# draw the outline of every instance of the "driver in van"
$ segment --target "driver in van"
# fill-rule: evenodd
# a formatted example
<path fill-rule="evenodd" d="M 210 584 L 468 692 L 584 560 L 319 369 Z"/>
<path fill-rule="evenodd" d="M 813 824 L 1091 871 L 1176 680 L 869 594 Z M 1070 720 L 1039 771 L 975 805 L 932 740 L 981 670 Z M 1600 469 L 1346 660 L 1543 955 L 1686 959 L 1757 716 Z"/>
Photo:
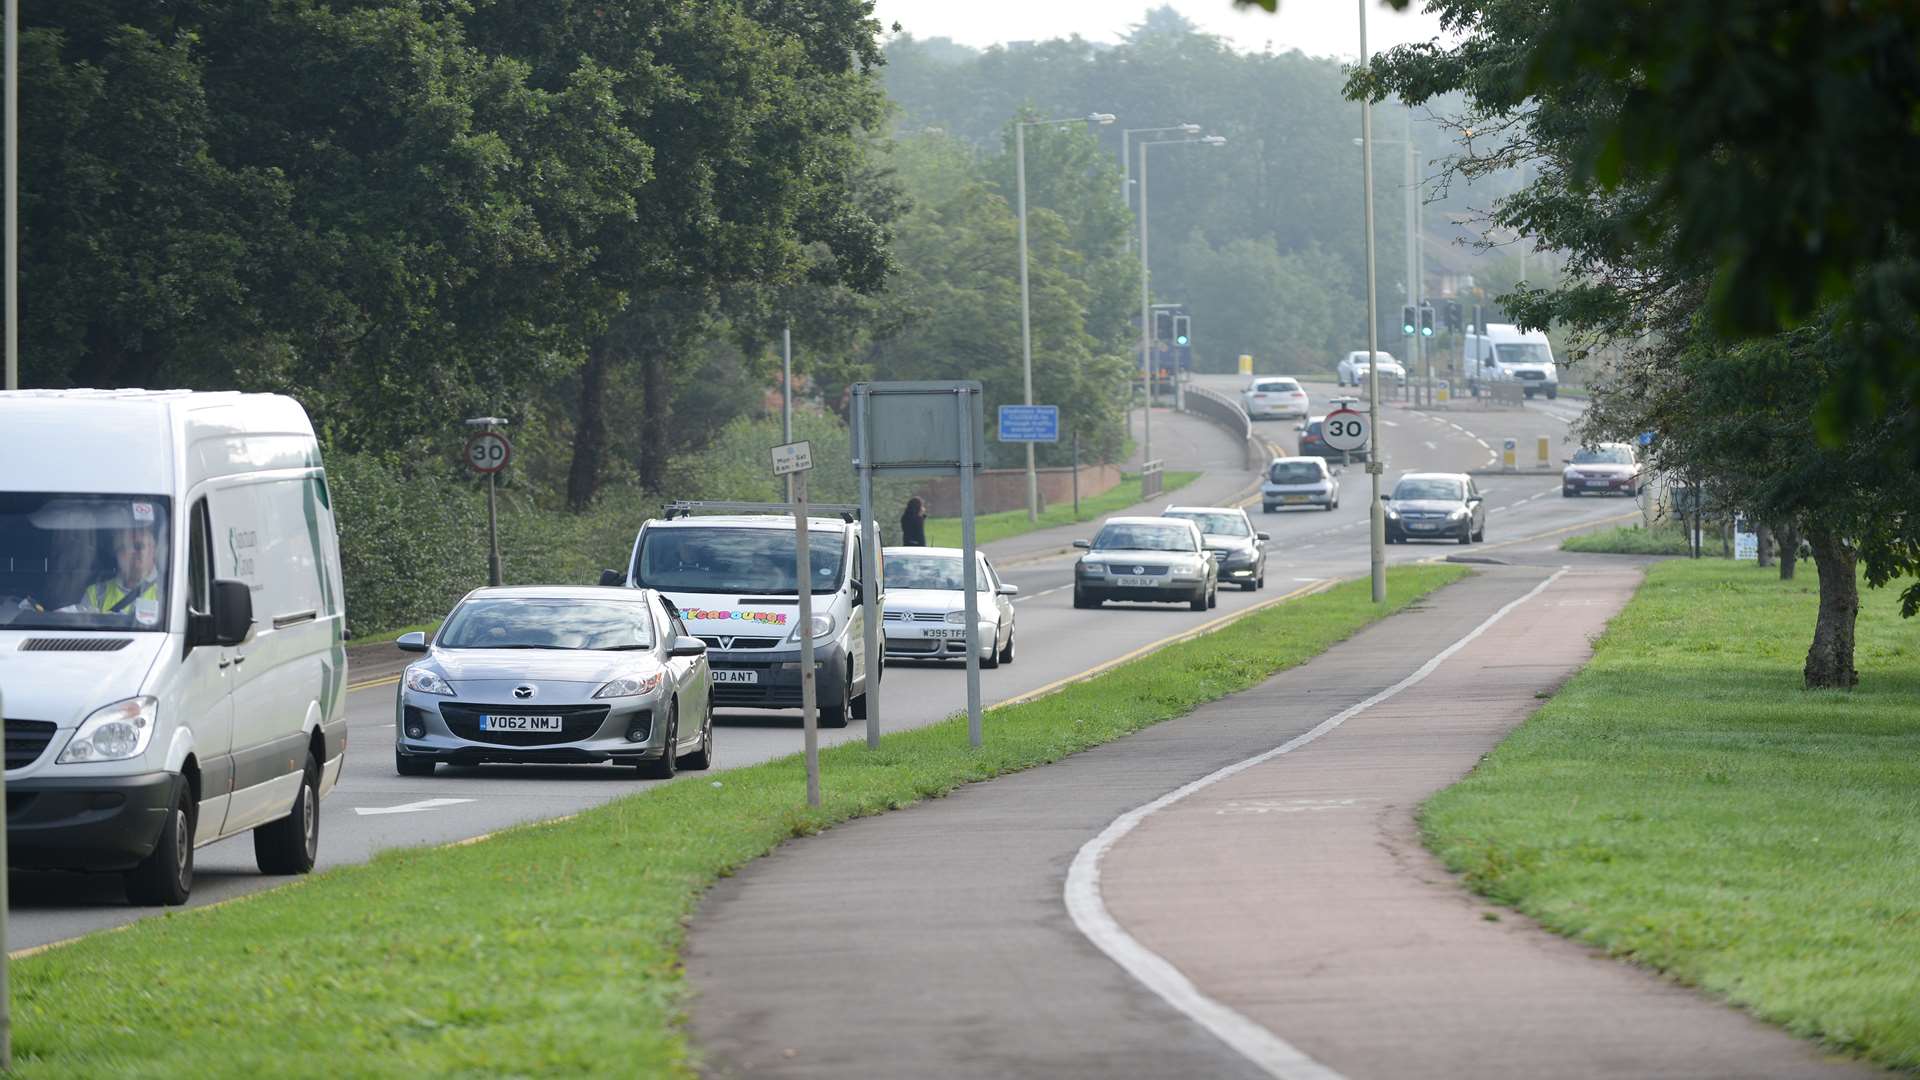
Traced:
<path fill-rule="evenodd" d="M 149 523 L 114 530 L 114 545 L 117 573 L 88 587 L 75 610 L 118 615 L 150 623 L 158 618 L 159 587 L 157 573 L 158 540 L 156 526 Z"/>

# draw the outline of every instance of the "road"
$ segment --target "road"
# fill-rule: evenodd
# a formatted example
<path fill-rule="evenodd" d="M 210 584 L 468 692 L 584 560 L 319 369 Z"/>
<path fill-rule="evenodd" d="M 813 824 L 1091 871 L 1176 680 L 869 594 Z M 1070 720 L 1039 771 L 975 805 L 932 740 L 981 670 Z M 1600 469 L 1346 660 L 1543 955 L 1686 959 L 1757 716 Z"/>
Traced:
<path fill-rule="evenodd" d="M 1040 690 L 1228 615 L 1314 583 L 1367 573 L 1367 474 L 1354 467 L 1346 471 L 1340 508 L 1254 514 L 1257 527 L 1272 534 L 1266 591 L 1221 590 L 1218 609 L 1200 614 L 1179 606 L 1110 605 L 1099 612 L 1071 608 L 1071 561 L 1059 530 L 989 548 L 1008 582 L 1018 585 L 1018 661 L 982 675 L 984 701 L 990 705 Z M 386 683 L 351 689 L 349 749 L 341 783 L 323 803 L 320 868 L 362 862 L 388 847 L 455 842 L 521 823 L 567 815 L 649 786 L 629 770 L 606 766 L 441 768 L 431 779 L 396 776 L 390 759 L 395 687 Z M 1397 404 L 1383 406 L 1383 442 L 1389 475 L 1410 469 L 1467 470 L 1487 466 L 1500 438 L 1516 438 L 1525 454 L 1539 434 L 1553 437 L 1556 461 L 1575 404 L 1540 402 L 1521 410 L 1418 413 Z M 1482 477 L 1490 511 L 1486 543 L 1465 548 L 1449 544 L 1391 546 L 1391 562 L 1498 553 L 1524 537 L 1554 536 L 1633 511 L 1632 504 L 1616 500 L 1562 500 L 1556 476 Z M 9 948 L 30 948 L 151 916 L 156 910 L 126 907 L 117 877 L 12 873 Z M 1251 476 L 1220 468 L 1240 456 L 1231 438 L 1193 418 L 1159 411 L 1154 416 L 1155 453 L 1170 469 L 1213 468 L 1175 500 L 1220 499 L 1247 489 Z M 899 664 L 886 669 L 882 729 L 890 732 L 934 723 L 964 707 L 964 675 L 958 666 Z M 716 739 L 718 769 L 774 759 L 800 750 L 800 722 L 795 714 L 721 714 Z M 247 836 L 199 849 L 193 906 L 204 906 L 284 883 L 258 874 Z M 1293 447 L 1293 421 L 1260 422 L 1260 432 L 1282 448 Z M 820 733 L 823 747 L 864 738 L 863 724 Z M 1223 392 L 1236 392 L 1243 379 L 1221 375 L 1202 380 Z M 1316 403 L 1337 392 L 1330 384 L 1308 386 Z"/>

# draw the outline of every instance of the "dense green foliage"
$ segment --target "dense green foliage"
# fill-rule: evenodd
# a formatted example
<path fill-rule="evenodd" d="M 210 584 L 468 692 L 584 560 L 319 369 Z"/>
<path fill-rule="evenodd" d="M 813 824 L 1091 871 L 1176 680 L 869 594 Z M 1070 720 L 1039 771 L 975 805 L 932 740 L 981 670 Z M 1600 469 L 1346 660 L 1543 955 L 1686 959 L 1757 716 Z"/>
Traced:
<path fill-rule="evenodd" d="M 681 1018 L 687 999 L 678 956 L 689 915 L 711 882 L 790 839 L 1052 761 L 1164 721 L 1291 667 L 1465 573 L 1459 566 L 1393 567 L 1391 606 L 1372 604 L 1364 581 L 1267 609 L 1045 697 L 988 711 L 985 747 L 968 746 L 965 716 L 884 737 L 878 751 L 852 742 L 820 752 L 822 806 L 806 808 L 804 768 L 798 755 L 705 777 L 687 776 L 559 821 L 512 828 L 479 843 L 388 849 L 364 864 L 336 868 L 271 893 L 147 920 L 18 961 L 13 969 L 14 1076 L 246 1076 L 308 1072 L 305 1062 L 349 1062 L 355 1076 L 588 1075 L 694 1076 Z M 182 957 L 222 976 L 182 982 Z M 465 910 L 488 912 L 484 923 L 448 917 L 450 896 Z"/>
<path fill-rule="evenodd" d="M 1864 679 L 1855 694 L 1800 693 L 1799 633 L 1818 603 L 1810 582 L 1783 582 L 1751 564 L 1682 560 L 1662 563 L 1598 643 L 1589 666 L 1462 782 L 1428 801 L 1421 818 L 1430 845 L 1477 890 L 1559 931 L 1709 991 L 1795 1032 L 1903 1071 L 1920 1067 L 1920 912 L 1912 884 L 1920 878 L 1920 669 L 1916 630 L 1883 605 L 1862 611 L 1857 652 Z"/>
<path fill-rule="evenodd" d="M 1365 290 L 1358 110 L 1339 96 L 1345 73 L 1336 61 L 1291 53 L 1241 54 L 1164 8 L 1153 12 L 1128 40 L 1111 48 L 1075 38 L 973 50 L 902 35 L 889 43 L 883 73 L 902 134 L 936 128 L 973 146 L 1001 148 L 1008 119 L 1021 112 L 1051 119 L 1111 111 L 1117 121 L 1095 129 L 1107 162 L 1119 163 L 1123 130 L 1194 123 L 1228 138 L 1225 146 L 1156 146 L 1148 154 L 1153 300 L 1187 303 L 1193 315 L 1196 368 L 1232 372 L 1238 354 L 1252 354 L 1260 371 L 1325 372 L 1348 349 L 1365 347 Z M 1402 146 L 1384 142 L 1376 150 L 1376 211 L 1382 348 L 1399 349 L 1398 312 L 1405 273 L 1405 188 Z M 1473 205 L 1464 190 L 1428 190 L 1427 286 L 1437 294 L 1439 272 L 1473 273 L 1483 287 L 1506 288 L 1516 273 L 1512 259 L 1476 258 L 1448 219 Z M 1411 128 L 1421 169 L 1451 146 L 1451 134 L 1420 116 Z M 1129 252 L 1129 294 L 1122 314 L 1137 339 L 1138 253 Z M 1067 206 L 1034 180 L 1034 141 L 1029 135 L 1030 205 L 1057 209 Z M 1406 116 L 1380 108 L 1375 133 L 1382 139 L 1402 139 Z M 1491 177 L 1473 197 L 1483 202 L 1508 181 Z M 1123 181 L 1109 165 L 1099 180 L 1117 193 Z M 1164 133 L 1136 136 L 1148 140 L 1181 138 Z M 1138 172 L 1138 142 L 1127 167 Z"/>

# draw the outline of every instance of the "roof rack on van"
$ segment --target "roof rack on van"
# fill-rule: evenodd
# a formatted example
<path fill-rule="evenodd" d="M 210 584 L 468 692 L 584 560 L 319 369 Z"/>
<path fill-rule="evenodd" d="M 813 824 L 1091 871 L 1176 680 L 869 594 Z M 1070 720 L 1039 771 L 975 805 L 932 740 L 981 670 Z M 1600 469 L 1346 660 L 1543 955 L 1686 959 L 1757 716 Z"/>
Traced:
<path fill-rule="evenodd" d="M 668 520 L 700 513 L 741 513 L 792 514 L 792 504 L 778 503 L 716 501 L 681 501 L 668 502 L 663 516 Z M 857 506 L 834 504 L 808 504 L 809 513 L 836 516 L 849 523 L 857 522 L 859 510 Z"/>

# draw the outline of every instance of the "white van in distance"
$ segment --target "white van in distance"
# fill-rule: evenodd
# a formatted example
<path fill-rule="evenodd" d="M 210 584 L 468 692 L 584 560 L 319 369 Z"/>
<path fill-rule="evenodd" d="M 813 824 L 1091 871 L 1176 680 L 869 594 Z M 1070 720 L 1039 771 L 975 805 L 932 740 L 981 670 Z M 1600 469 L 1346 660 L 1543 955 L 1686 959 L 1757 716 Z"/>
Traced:
<path fill-rule="evenodd" d="M 1541 392 L 1549 399 L 1557 398 L 1558 388 L 1557 370 L 1547 336 L 1539 330 L 1522 332 L 1515 324 L 1489 324 L 1485 325 L 1483 334 L 1464 334 L 1463 356 L 1464 368 L 1470 391 L 1477 397 L 1482 386 L 1495 383 L 1514 383 L 1522 387 L 1528 399 Z"/>
<path fill-rule="evenodd" d="M 8 863 L 23 868 L 123 872 L 128 898 L 138 904 L 183 904 L 192 888 L 194 848 L 251 829 L 257 864 L 267 874 L 305 874 L 318 854 L 318 801 L 339 779 L 346 744 L 344 602 L 333 511 L 313 427 L 299 403 L 279 395 L 126 390 L 0 392 L 0 686 L 5 692 Z"/>

